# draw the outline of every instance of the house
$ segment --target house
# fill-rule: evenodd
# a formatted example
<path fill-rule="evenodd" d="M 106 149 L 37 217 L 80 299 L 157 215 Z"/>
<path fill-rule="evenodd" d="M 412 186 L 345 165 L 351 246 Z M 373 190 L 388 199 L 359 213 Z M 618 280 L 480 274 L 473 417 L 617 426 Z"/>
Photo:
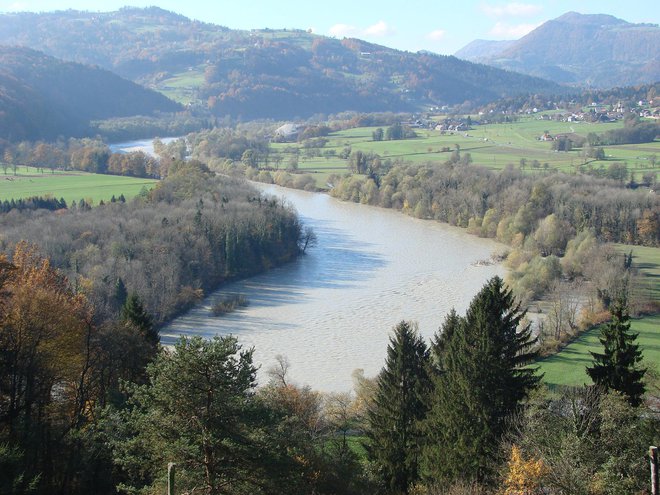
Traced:
<path fill-rule="evenodd" d="M 300 132 L 300 126 L 296 124 L 288 123 L 281 126 L 275 130 L 274 140 L 280 142 L 293 141 L 297 140 L 297 138 Z"/>

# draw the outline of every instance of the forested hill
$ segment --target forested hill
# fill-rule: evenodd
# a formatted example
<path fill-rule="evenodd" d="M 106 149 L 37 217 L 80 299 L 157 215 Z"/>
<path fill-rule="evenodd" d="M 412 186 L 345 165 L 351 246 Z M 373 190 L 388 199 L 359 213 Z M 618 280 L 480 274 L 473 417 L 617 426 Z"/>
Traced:
<path fill-rule="evenodd" d="M 68 11 L 36 14 L 26 13 L 0 15 L 0 42 L 27 46 L 64 59 L 96 64 L 183 101 L 207 106 L 217 115 L 283 118 L 349 110 L 366 111 L 412 111 L 431 105 L 459 104 L 466 102 L 483 103 L 500 97 L 528 93 L 559 92 L 559 87 L 554 83 L 448 57 L 425 53 L 404 52 L 354 39 L 333 39 L 298 30 L 265 30 L 242 31 L 196 21 L 155 7 L 145 9 L 127 8 L 107 13 Z"/>
<path fill-rule="evenodd" d="M 456 56 L 470 60 L 525 73 L 563 83 L 600 88 L 635 85 L 660 81 L 660 26 L 653 24 L 633 24 L 609 15 L 587 15 L 571 12 L 545 23 L 517 41 L 505 43 L 493 41 L 489 43 L 479 39 L 456 52 Z"/>
<path fill-rule="evenodd" d="M 90 120 L 137 115 L 151 115 L 157 112 L 170 112 L 178 110 L 180 106 L 162 95 L 102 69 L 70 62 L 65 62 L 28 48 L 0 46 L 0 136 L 8 141 L 50 139 L 60 136 L 80 136 L 87 132 Z"/>

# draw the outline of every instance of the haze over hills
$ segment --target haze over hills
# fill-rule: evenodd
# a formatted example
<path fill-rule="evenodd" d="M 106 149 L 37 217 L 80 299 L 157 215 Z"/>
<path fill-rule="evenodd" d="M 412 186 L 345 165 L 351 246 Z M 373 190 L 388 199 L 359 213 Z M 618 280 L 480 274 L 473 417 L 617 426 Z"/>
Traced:
<path fill-rule="evenodd" d="M 660 80 L 660 26 L 652 24 L 633 24 L 609 15 L 585 15 L 574 12 L 569 12 L 540 26 L 519 40 L 506 43 L 496 41 L 476 40 L 457 52 L 457 57 L 572 85 L 601 88 L 642 84 Z"/>
<path fill-rule="evenodd" d="M 156 112 L 170 112 L 178 110 L 180 106 L 160 94 L 118 76 L 106 70 L 70 62 L 64 62 L 39 52 L 26 48 L 0 46 L 0 137 L 12 141 L 27 139 L 51 139 L 61 135 L 68 136 L 85 135 L 90 120 L 137 115 L 150 115 Z"/>
<path fill-rule="evenodd" d="M 551 82 L 449 57 L 425 53 L 404 52 L 354 39 L 337 39 L 320 36 L 301 30 L 266 30 L 242 31 L 196 21 L 155 7 L 145 9 L 127 8 L 107 13 L 68 11 L 36 14 L 30 13 L 0 15 L 0 43 L 28 46 L 64 59 L 99 65 L 132 80 L 156 89 L 181 102 L 202 105 L 218 116 L 229 115 L 245 118 L 290 118 L 345 111 L 414 111 L 431 106 L 486 102 L 500 97 L 531 93 L 560 92 L 562 88 Z"/>

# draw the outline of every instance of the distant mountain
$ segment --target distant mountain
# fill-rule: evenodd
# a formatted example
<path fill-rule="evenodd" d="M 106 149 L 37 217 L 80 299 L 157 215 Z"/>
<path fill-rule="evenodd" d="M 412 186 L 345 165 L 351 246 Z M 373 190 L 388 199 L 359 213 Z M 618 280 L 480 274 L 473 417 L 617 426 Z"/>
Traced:
<path fill-rule="evenodd" d="M 60 58 L 99 65 L 183 102 L 206 107 L 217 116 L 230 115 L 247 119 L 265 117 L 283 119 L 346 111 L 414 111 L 434 105 L 452 105 L 466 102 L 483 103 L 500 97 L 531 93 L 560 92 L 561 88 L 551 82 L 445 56 L 400 51 L 354 39 L 339 40 L 320 36 L 301 30 L 265 30 L 242 31 L 192 20 L 156 7 L 146 9 L 124 8 L 116 12 L 98 13 L 71 11 L 36 14 L 0 14 L 0 43 L 18 44 L 41 50 Z"/>
<path fill-rule="evenodd" d="M 515 40 L 488 40 L 478 39 L 473 41 L 455 53 L 456 58 L 473 61 L 486 59 L 490 57 L 498 55 L 515 43 Z"/>
<path fill-rule="evenodd" d="M 633 24 L 609 15 L 586 15 L 570 12 L 556 19 L 548 21 L 522 38 L 509 44 L 485 44 L 481 39 L 476 46 L 472 43 L 457 52 L 456 56 L 469 60 L 528 74 L 562 83 L 580 86 L 602 88 L 650 83 L 660 80 L 660 26 L 649 24 Z"/>
<path fill-rule="evenodd" d="M 24 139 L 50 139 L 60 136 L 78 136 L 86 134 L 90 120 L 139 115 L 151 115 L 157 112 L 170 112 L 178 110 L 180 106 L 160 94 L 124 79 L 106 70 L 70 62 L 65 62 L 28 48 L 0 46 L 0 138 L 12 141 Z"/>

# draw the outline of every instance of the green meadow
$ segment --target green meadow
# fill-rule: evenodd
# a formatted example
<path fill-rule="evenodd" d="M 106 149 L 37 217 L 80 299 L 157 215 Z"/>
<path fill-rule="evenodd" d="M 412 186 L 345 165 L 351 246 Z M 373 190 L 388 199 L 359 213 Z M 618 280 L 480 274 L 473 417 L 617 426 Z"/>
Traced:
<path fill-rule="evenodd" d="M 544 381 L 551 389 L 560 386 L 578 386 L 592 383 L 584 368 L 591 365 L 593 360 L 590 352 L 602 352 L 602 346 L 599 341 L 600 327 L 596 327 L 583 334 L 577 339 L 565 347 L 562 351 L 539 362 L 540 372 L 544 373 Z M 637 341 L 643 353 L 643 366 L 656 368 L 660 362 L 660 315 L 631 320 L 631 330 L 639 334 Z"/>
<path fill-rule="evenodd" d="M 332 133 L 326 146 L 319 150 L 326 156 L 308 156 L 300 143 L 273 143 L 272 150 L 282 155 L 281 168 L 285 168 L 295 148 L 299 150 L 298 168 L 302 171 L 318 174 L 317 181 L 321 187 L 330 173 L 346 173 L 348 162 L 337 156 L 349 145 L 351 150 L 377 153 L 383 159 L 400 160 L 415 163 L 445 163 L 456 148 L 460 149 L 461 154 L 470 153 L 473 164 L 499 170 L 511 165 L 519 167 L 523 158 L 526 162 L 524 170 L 534 172 L 533 162 L 538 161 L 537 171 L 558 170 L 570 173 L 590 168 L 597 169 L 618 162 L 626 164 L 630 172 L 639 180 L 644 173 L 654 170 L 651 157 L 660 155 L 660 141 L 635 145 L 604 146 L 606 160 L 583 159 L 581 149 L 564 152 L 556 152 L 551 149 L 552 143 L 538 140 L 546 131 L 553 135 L 574 133 L 585 137 L 592 132 L 599 134 L 623 126 L 623 122 L 609 123 L 558 122 L 550 120 L 541 120 L 537 117 L 526 117 L 515 123 L 476 125 L 467 132 L 444 132 L 426 129 L 415 129 L 418 138 L 394 141 L 372 141 L 372 133 L 377 127 L 360 127 Z"/>
<path fill-rule="evenodd" d="M 600 327 L 595 327 L 583 334 L 556 354 L 544 359 L 539 362 L 541 372 L 545 373 L 544 380 L 551 388 L 561 385 L 580 385 L 591 382 L 586 374 L 585 367 L 592 363 L 592 357 L 590 352 L 602 352 L 602 347 L 599 341 Z M 633 252 L 633 267 L 639 271 L 639 280 L 632 293 L 642 297 L 660 301 L 660 248 L 623 245 L 616 245 L 616 249 L 626 253 Z M 631 320 L 631 330 L 639 334 L 637 341 L 643 352 L 644 366 L 660 369 L 660 315 L 654 315 Z"/>
<path fill-rule="evenodd" d="M 615 248 L 619 251 L 626 254 L 632 252 L 633 258 L 633 267 L 637 269 L 639 276 L 634 291 L 636 296 L 650 300 L 660 301 L 660 248 L 637 246 L 633 246 L 621 244 L 614 244 Z"/>
<path fill-rule="evenodd" d="M 38 196 L 50 196 L 58 198 L 63 198 L 69 203 L 83 199 L 97 205 L 101 200 L 108 201 L 113 196 L 118 197 L 122 194 L 128 199 L 139 194 L 143 187 L 151 188 L 156 181 L 151 179 L 137 178 L 76 172 L 68 172 L 56 171 L 52 173 L 48 170 L 42 173 L 39 169 L 20 166 L 15 176 L 10 167 L 5 174 L 0 174 L 0 201 Z"/>
<path fill-rule="evenodd" d="M 198 89 L 204 84 L 204 66 L 197 67 L 192 67 L 187 71 L 172 75 L 171 77 L 158 82 L 156 89 L 169 98 L 177 102 L 185 105 L 196 101 Z"/>

